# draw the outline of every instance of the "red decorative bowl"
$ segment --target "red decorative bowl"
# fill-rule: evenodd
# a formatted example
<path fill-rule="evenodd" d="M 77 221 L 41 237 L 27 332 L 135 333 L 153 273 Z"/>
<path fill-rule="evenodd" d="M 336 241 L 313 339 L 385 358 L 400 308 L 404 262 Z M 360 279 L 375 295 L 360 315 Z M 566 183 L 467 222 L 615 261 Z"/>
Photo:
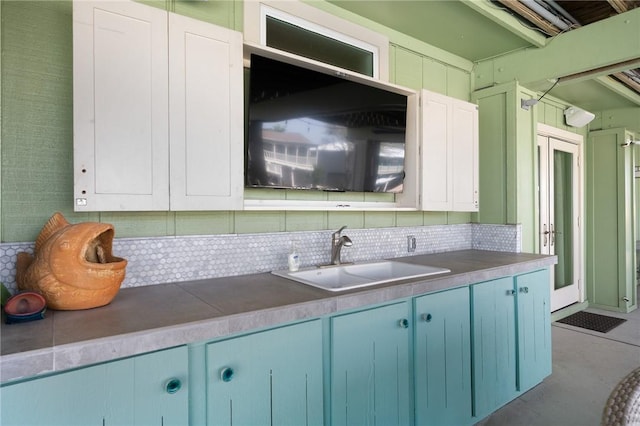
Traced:
<path fill-rule="evenodd" d="M 8 299 L 4 307 L 4 310 L 7 316 L 6 323 L 23 322 L 44 318 L 44 312 L 46 308 L 46 302 L 43 296 L 35 292 L 21 292 Z"/>

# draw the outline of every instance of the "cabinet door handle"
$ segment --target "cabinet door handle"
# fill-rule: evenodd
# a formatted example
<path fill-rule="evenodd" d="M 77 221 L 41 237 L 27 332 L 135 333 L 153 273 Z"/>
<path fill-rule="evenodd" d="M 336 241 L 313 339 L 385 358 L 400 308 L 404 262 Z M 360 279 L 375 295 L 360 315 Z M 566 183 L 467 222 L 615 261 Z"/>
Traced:
<path fill-rule="evenodd" d="M 507 289 L 506 294 L 507 296 L 511 296 L 515 295 L 516 291 L 512 289 L 508 290 Z"/>
<path fill-rule="evenodd" d="M 220 373 L 220 377 L 223 382 L 229 382 L 233 379 L 234 375 L 234 370 L 230 367 L 225 367 L 221 369 Z"/>
<path fill-rule="evenodd" d="M 521 287 L 520 290 L 521 293 L 525 293 L 525 294 L 529 292 L 529 291 L 528 287 Z"/>
<path fill-rule="evenodd" d="M 409 326 L 409 321 L 406 319 L 401 319 L 399 322 L 399 326 L 402 328 L 407 329 Z"/>
<path fill-rule="evenodd" d="M 165 385 L 165 391 L 169 394 L 174 394 L 178 392 L 181 388 L 182 387 L 182 383 L 180 379 L 176 378 L 172 378 L 167 381 Z"/>
<path fill-rule="evenodd" d="M 428 313 L 429 314 L 422 314 L 422 320 L 426 322 L 431 322 L 432 318 L 432 314 Z"/>

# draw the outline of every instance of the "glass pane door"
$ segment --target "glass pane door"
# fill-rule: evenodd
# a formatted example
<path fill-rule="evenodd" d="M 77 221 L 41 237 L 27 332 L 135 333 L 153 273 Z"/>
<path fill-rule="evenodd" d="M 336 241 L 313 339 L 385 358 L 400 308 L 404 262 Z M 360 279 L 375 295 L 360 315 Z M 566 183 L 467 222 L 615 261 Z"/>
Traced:
<path fill-rule="evenodd" d="M 555 269 L 555 275 L 554 286 L 556 290 L 570 285 L 574 283 L 573 253 L 574 249 L 573 244 L 574 213 L 573 204 L 573 153 L 553 149 L 553 210 L 552 215 L 554 222 L 551 230 L 551 242 L 554 252 L 558 257 L 558 263 Z"/>
<path fill-rule="evenodd" d="M 579 149 L 578 145 L 545 136 L 538 136 L 539 156 L 539 170 L 540 186 L 539 194 L 540 216 L 540 253 L 558 256 L 558 263 L 554 267 L 551 303 L 551 310 L 554 311 L 579 301 L 580 293 L 579 259 L 580 241 L 579 225 L 580 199 L 579 163 L 578 158 Z"/>

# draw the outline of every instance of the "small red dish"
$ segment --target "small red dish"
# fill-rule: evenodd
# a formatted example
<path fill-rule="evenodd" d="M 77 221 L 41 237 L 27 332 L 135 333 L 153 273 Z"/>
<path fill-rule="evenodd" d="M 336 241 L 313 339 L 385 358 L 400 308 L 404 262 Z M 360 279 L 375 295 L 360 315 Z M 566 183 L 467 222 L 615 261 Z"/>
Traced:
<path fill-rule="evenodd" d="M 15 295 L 8 299 L 4 308 L 5 313 L 9 316 L 14 317 L 25 317 L 32 316 L 44 311 L 46 307 L 46 302 L 43 296 L 35 292 L 23 292 Z"/>

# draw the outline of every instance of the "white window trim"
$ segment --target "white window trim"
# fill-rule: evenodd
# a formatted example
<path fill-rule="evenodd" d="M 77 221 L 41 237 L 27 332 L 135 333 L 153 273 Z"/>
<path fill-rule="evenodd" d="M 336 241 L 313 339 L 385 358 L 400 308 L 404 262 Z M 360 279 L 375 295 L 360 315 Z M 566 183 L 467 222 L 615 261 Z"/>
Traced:
<path fill-rule="evenodd" d="M 298 1 L 279 1 L 264 0 L 244 2 L 244 37 L 246 41 L 266 46 L 266 17 L 270 16 L 275 18 L 357 47 L 373 53 L 373 68 L 374 78 L 384 81 L 389 81 L 389 41 L 386 36 Z"/>
<path fill-rule="evenodd" d="M 307 30 L 358 48 L 366 51 L 372 53 L 372 62 L 373 78 L 379 78 L 379 50 L 377 46 L 365 42 L 317 24 L 281 11 L 265 5 L 261 3 L 260 12 L 260 44 L 266 46 L 267 44 L 266 24 L 268 16 Z"/>

